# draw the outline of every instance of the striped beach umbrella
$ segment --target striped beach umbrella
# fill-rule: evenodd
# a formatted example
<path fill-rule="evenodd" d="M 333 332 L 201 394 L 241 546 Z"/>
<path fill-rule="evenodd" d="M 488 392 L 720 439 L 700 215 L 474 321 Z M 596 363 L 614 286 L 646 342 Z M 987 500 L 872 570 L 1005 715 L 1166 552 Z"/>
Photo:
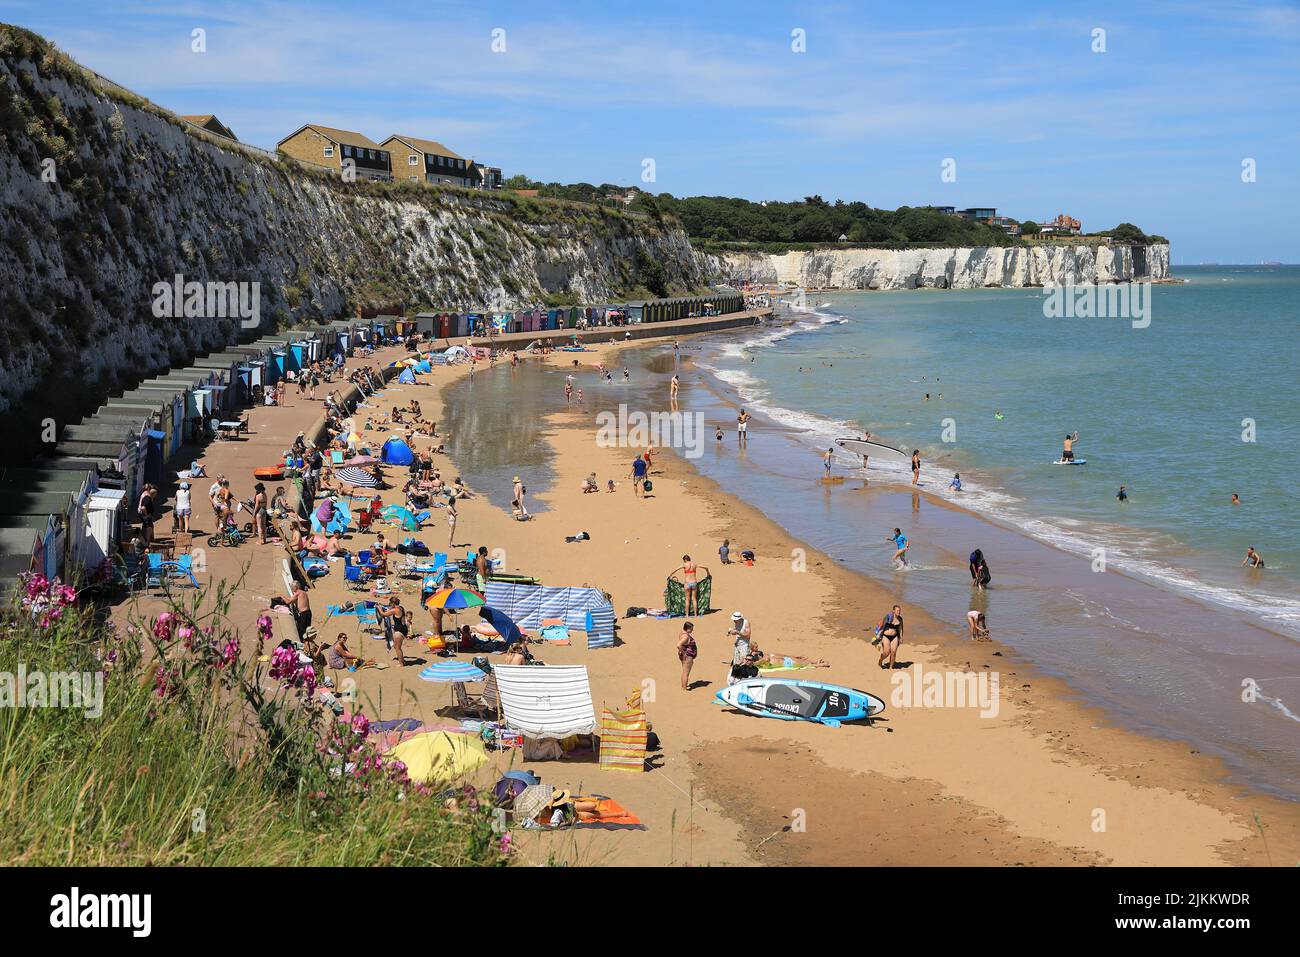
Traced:
<path fill-rule="evenodd" d="M 461 609 L 484 605 L 486 599 L 477 592 L 466 588 L 457 587 L 444 589 L 434 594 L 424 602 L 427 608 L 440 608 L 448 610 Z"/>
<path fill-rule="evenodd" d="M 345 466 L 335 470 L 334 475 L 342 481 L 355 486 L 370 488 L 379 488 L 380 481 L 360 467 L 349 467 Z"/>
<path fill-rule="evenodd" d="M 452 682 L 461 683 L 484 680 L 487 674 L 469 662 L 451 660 L 438 662 L 428 666 L 419 672 L 419 678 L 426 681 L 435 682 Z"/>

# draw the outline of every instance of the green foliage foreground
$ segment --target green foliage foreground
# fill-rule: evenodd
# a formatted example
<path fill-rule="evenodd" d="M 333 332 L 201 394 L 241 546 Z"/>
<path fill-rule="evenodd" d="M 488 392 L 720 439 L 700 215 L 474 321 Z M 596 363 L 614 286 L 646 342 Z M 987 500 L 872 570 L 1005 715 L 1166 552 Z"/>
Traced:
<path fill-rule="evenodd" d="M 364 718 L 341 722 L 316 701 L 301 669 L 293 673 L 257 662 L 270 627 L 260 628 L 256 653 L 241 653 L 239 639 L 224 620 L 229 595 L 217 594 L 214 611 L 200 614 L 202 596 L 118 630 L 101 622 L 92 608 L 58 607 L 54 616 L 39 593 L 34 611 L 30 581 L 27 598 L 0 621 L 0 863 L 39 865 L 472 865 L 502 863 L 505 843 L 492 832 L 489 808 L 469 788 L 456 789 L 456 800 L 406 780 L 402 766 L 376 755 L 364 732 Z M 76 707 L 54 707 L 52 690 L 42 703 L 32 676 L 84 672 L 87 691 L 102 674 L 102 710 L 90 694 Z M 20 704 L 15 693 L 22 675 L 27 699 Z"/>

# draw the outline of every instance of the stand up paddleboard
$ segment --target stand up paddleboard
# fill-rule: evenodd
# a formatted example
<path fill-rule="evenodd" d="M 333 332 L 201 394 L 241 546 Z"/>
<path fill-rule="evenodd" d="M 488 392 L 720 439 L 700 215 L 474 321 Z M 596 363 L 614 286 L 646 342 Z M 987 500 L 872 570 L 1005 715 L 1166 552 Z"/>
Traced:
<path fill-rule="evenodd" d="M 1086 465 L 1088 460 L 1082 459 L 1076 459 L 1072 460 L 1056 460 L 1051 464 L 1060 465 Z"/>
<path fill-rule="evenodd" d="M 744 679 L 716 692 L 713 700 L 715 704 L 731 707 L 751 715 L 786 720 L 814 721 L 835 728 L 844 722 L 862 720 L 877 716 L 886 707 L 883 701 L 863 691 L 817 682 L 775 678 Z"/>
<path fill-rule="evenodd" d="M 910 454 L 894 447 L 868 440 L 852 438 L 835 439 L 836 445 L 848 452 L 860 456 L 865 455 L 890 460 L 909 462 L 911 458 Z"/>

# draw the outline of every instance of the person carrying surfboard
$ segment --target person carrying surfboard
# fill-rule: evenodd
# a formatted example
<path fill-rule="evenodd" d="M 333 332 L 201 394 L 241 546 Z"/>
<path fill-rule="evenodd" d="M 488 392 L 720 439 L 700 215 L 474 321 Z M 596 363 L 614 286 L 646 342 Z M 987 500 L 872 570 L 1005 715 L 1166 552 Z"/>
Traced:
<path fill-rule="evenodd" d="M 1074 461 L 1073 444 L 1078 441 L 1079 437 L 1078 430 L 1073 433 L 1066 435 L 1063 441 L 1063 449 L 1061 457 L 1061 462 L 1070 462 Z"/>

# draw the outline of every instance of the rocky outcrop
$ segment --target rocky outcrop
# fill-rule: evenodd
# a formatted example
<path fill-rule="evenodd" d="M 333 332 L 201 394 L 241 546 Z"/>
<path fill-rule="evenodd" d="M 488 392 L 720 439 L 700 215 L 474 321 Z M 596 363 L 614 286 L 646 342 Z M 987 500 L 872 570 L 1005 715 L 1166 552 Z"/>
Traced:
<path fill-rule="evenodd" d="M 716 257 L 715 271 L 730 279 L 799 286 L 806 289 L 961 289 L 1079 285 L 1139 281 L 1163 281 L 1170 278 L 1169 245 L 1039 244 L 1028 246 L 898 250 L 863 248 L 832 248 L 771 254 L 725 253 Z"/>
<path fill-rule="evenodd" d="M 261 331 L 353 314 L 358 305 L 381 309 L 501 309 L 542 304 L 550 296 L 578 303 L 610 301 L 649 281 L 639 270 L 650 268 L 671 292 L 700 288 L 708 262 L 697 256 L 680 226 L 595 206 L 413 184 L 351 183 L 203 133 L 147 102 L 97 80 L 33 34 L 0 24 L 0 316 L 0 413 L 27 395 L 50 369 L 75 364 L 79 381 L 127 379 L 229 344 L 241 333 L 239 320 L 209 315 L 155 318 L 153 286 L 160 282 L 257 283 Z"/>

